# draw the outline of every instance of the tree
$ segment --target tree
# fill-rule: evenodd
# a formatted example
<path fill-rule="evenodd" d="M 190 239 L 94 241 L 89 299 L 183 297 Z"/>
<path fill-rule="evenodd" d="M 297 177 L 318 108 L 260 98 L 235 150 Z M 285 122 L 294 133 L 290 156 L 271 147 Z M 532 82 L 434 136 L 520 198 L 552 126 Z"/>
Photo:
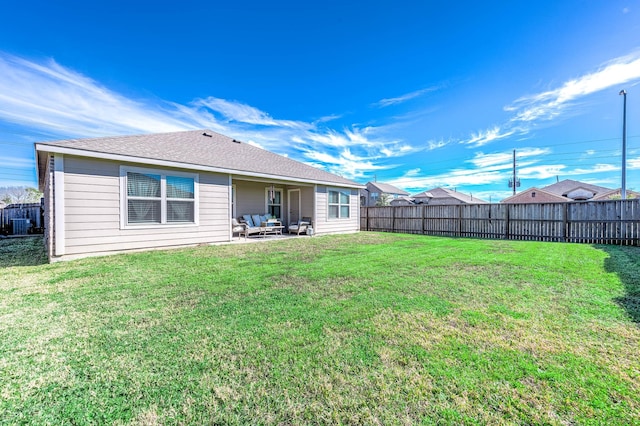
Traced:
<path fill-rule="evenodd" d="M 389 206 L 390 204 L 390 200 L 391 198 L 389 194 L 386 194 L 382 193 L 379 197 L 376 202 L 376 206 Z"/>
<path fill-rule="evenodd" d="M 40 202 L 40 200 L 43 194 L 35 188 L 23 186 L 14 186 L 10 187 L 0 187 L 0 200 L 7 204 L 36 203 Z"/>

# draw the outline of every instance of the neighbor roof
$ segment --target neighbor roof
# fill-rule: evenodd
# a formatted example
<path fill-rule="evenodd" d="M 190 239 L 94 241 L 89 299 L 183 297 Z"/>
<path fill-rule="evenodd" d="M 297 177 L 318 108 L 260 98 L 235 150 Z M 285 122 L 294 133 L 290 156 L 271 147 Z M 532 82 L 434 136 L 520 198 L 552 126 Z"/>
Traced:
<path fill-rule="evenodd" d="M 532 187 L 499 201 L 502 203 L 511 203 L 515 204 L 522 203 L 539 203 L 562 202 L 569 202 L 570 200 L 560 195 L 536 187 Z M 531 195 L 534 191 L 537 195 L 535 200 Z"/>
<path fill-rule="evenodd" d="M 368 185 L 370 185 L 378 189 L 380 193 L 394 194 L 407 196 L 410 194 L 409 193 L 398 188 L 390 184 L 379 182 L 368 182 Z"/>
<path fill-rule="evenodd" d="M 302 181 L 312 183 L 343 185 L 353 187 L 363 187 L 360 184 L 303 163 L 205 129 L 201 130 L 127 136 L 117 136 L 87 139 L 75 139 L 36 143 L 36 151 L 58 153 L 159 165 L 243 175 Z M 39 158 L 39 169 L 44 166 L 45 158 Z"/>
<path fill-rule="evenodd" d="M 412 195 L 413 198 L 432 198 L 436 199 L 449 198 L 454 198 L 459 200 L 465 203 L 472 204 L 488 204 L 488 202 L 479 198 L 455 191 L 449 189 L 438 187 L 439 188 L 434 188 L 427 191 L 424 191 L 418 194 Z"/>
<path fill-rule="evenodd" d="M 570 192 L 574 190 L 579 188 L 583 188 L 593 192 L 596 195 L 600 193 L 612 191 L 610 188 L 603 187 L 582 182 L 569 179 L 566 179 L 551 185 L 543 187 L 544 190 L 551 193 L 563 196 L 565 196 Z"/>

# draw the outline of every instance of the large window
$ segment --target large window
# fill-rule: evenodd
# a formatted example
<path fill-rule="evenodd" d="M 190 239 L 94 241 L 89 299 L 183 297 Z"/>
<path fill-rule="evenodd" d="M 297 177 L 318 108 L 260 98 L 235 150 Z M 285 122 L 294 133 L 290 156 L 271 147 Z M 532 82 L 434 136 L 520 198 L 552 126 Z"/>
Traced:
<path fill-rule="evenodd" d="M 121 174 L 124 181 L 123 190 L 124 195 L 123 204 L 127 207 L 123 212 L 123 224 L 128 225 L 154 225 L 177 224 L 196 224 L 197 175 L 177 173 L 166 173 L 158 171 L 133 168 L 123 168 Z"/>
<path fill-rule="evenodd" d="M 350 190 L 328 190 L 328 207 L 329 219 L 348 218 L 350 217 Z"/>

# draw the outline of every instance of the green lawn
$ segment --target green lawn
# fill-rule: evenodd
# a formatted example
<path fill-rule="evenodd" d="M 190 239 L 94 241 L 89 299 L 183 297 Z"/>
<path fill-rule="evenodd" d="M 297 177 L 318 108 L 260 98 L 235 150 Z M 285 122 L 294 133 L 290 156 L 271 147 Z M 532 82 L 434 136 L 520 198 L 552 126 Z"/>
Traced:
<path fill-rule="evenodd" d="M 549 243 L 477 240 L 374 233 L 294 239 L 258 244 L 216 246 L 121 255 L 45 265 L 39 238 L 0 240 L 0 424 L 573 424 L 640 424 L 640 248 Z"/>

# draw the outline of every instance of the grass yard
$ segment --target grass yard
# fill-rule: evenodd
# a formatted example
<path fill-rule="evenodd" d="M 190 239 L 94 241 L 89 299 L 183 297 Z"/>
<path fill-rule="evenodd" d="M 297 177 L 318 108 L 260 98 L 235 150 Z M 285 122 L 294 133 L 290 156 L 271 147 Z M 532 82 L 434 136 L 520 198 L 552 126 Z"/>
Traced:
<path fill-rule="evenodd" d="M 258 244 L 215 246 L 104 257 L 45 265 L 40 239 L 0 240 L 0 424 L 514 424 L 640 424 L 640 248 L 550 243 L 496 241 L 372 233 L 304 238 Z"/>

